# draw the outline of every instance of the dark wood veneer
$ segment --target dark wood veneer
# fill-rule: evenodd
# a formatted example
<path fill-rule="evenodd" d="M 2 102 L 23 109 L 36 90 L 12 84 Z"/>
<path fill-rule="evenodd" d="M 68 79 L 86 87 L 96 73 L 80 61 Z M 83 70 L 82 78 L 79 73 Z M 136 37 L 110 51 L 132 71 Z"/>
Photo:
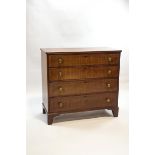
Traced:
<path fill-rule="evenodd" d="M 97 93 L 99 94 L 83 95 L 78 96 L 64 97 L 60 97 L 50 98 L 49 103 L 49 112 L 68 112 L 74 110 L 79 110 L 83 109 L 84 110 L 98 108 L 104 108 L 106 106 L 111 106 L 115 105 L 117 100 L 117 96 L 116 93 Z M 110 100 L 110 102 L 106 102 L 108 101 L 109 98 Z M 61 103 L 61 107 L 60 105 Z"/>
<path fill-rule="evenodd" d="M 49 93 L 49 97 L 62 96 L 69 95 L 73 95 L 86 94 L 93 93 L 104 92 L 108 91 L 109 92 L 116 91 L 118 90 L 117 81 L 119 79 L 115 78 L 117 79 L 105 79 L 81 80 L 65 82 L 63 81 L 56 82 L 52 82 L 48 84 Z"/>
<path fill-rule="evenodd" d="M 77 55 L 73 54 L 65 55 L 66 54 L 62 55 L 49 55 L 48 60 L 48 66 L 51 67 L 69 66 L 76 66 L 87 65 L 91 65 L 108 64 L 115 65 L 119 64 L 119 53 L 117 54 L 106 54 L 102 53 L 100 54 L 75 54 Z M 110 62 L 108 59 L 110 57 L 112 58 Z M 59 63 L 59 61 L 62 61 L 62 63 Z"/>
<path fill-rule="evenodd" d="M 112 110 L 113 116 L 116 117 L 118 116 L 118 102 L 119 80 L 120 56 L 121 50 L 115 50 L 99 48 L 55 48 L 51 49 L 47 48 L 45 49 L 41 49 L 42 71 L 42 80 L 43 102 L 43 113 L 47 115 L 48 124 L 53 124 L 53 118 L 59 115 L 59 114 L 76 112 L 93 110 L 102 109 L 107 109 Z"/>
<path fill-rule="evenodd" d="M 89 66 L 83 66 L 85 67 L 81 67 L 69 68 L 71 67 L 65 68 L 51 68 L 48 70 L 49 74 L 49 81 L 58 80 L 77 79 L 81 79 L 94 78 L 99 78 L 114 77 L 118 77 L 118 73 L 119 67 L 117 66 L 91 66 L 87 67 Z"/>

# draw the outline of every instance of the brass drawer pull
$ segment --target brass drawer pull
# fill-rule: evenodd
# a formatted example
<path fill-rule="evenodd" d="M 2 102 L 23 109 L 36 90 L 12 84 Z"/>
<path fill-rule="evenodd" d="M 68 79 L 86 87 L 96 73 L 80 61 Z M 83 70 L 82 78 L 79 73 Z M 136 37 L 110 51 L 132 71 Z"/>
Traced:
<path fill-rule="evenodd" d="M 63 107 L 63 103 L 62 102 L 58 102 L 59 107 L 62 108 Z"/>
<path fill-rule="evenodd" d="M 111 86 L 111 84 L 109 83 L 107 83 L 107 87 L 110 88 Z"/>
<path fill-rule="evenodd" d="M 112 58 L 110 57 L 108 57 L 108 61 L 111 62 L 112 60 Z"/>
<path fill-rule="evenodd" d="M 63 89 L 64 88 L 60 87 L 58 88 L 61 93 L 63 90 Z"/>
<path fill-rule="evenodd" d="M 63 63 L 63 59 L 61 58 L 59 58 L 58 61 L 59 64 L 62 64 Z"/>
<path fill-rule="evenodd" d="M 108 70 L 108 74 L 111 74 L 113 72 L 110 70 Z"/>
<path fill-rule="evenodd" d="M 107 97 L 106 102 L 110 103 L 108 102 L 111 102 L 110 98 L 108 98 Z"/>
<path fill-rule="evenodd" d="M 60 70 L 58 74 L 59 74 L 59 77 L 62 77 L 62 72 Z"/>

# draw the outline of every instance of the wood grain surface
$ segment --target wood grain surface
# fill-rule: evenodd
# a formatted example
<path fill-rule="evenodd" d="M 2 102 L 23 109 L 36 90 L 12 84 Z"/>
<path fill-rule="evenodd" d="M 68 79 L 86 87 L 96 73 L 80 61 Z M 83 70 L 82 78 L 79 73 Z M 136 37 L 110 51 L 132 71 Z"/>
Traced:
<path fill-rule="evenodd" d="M 85 94 L 101 92 L 109 92 L 113 91 L 117 92 L 118 88 L 117 83 L 118 85 L 118 79 L 96 79 L 90 80 L 86 79 L 88 80 L 80 80 L 65 82 L 64 81 L 54 82 L 49 83 L 49 88 L 48 86 L 49 92 L 49 97 L 61 96 L 70 95 L 74 95 Z"/>
<path fill-rule="evenodd" d="M 55 117 L 61 114 L 66 113 L 85 111 L 101 109 L 108 109 L 112 110 L 113 116 L 116 117 L 118 116 L 118 103 L 119 81 L 120 57 L 121 50 L 114 50 L 99 48 L 45 48 L 41 49 L 42 75 L 42 81 L 43 103 L 43 113 L 47 115 L 47 123 L 52 125 L 54 117 Z"/>

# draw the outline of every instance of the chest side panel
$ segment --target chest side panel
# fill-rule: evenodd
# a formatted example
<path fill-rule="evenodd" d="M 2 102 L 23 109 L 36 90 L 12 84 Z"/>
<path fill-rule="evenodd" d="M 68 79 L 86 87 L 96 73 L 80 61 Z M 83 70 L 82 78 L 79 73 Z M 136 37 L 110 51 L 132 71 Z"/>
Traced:
<path fill-rule="evenodd" d="M 47 73 L 48 75 L 47 70 L 48 72 L 47 67 L 47 57 L 46 53 L 42 52 L 41 53 L 41 62 L 42 76 L 42 97 L 43 103 L 47 111 L 48 111 L 48 78 Z"/>

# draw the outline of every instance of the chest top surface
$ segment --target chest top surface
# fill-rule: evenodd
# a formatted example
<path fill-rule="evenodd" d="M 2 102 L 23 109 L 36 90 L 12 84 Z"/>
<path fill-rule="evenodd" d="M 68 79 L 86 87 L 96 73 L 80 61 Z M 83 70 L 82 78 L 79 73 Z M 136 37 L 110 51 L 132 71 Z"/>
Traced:
<path fill-rule="evenodd" d="M 71 54 L 86 53 L 119 53 L 123 51 L 115 49 L 114 49 L 107 47 L 90 47 L 88 48 L 42 48 L 40 49 L 41 51 L 46 53 L 49 54 Z"/>

